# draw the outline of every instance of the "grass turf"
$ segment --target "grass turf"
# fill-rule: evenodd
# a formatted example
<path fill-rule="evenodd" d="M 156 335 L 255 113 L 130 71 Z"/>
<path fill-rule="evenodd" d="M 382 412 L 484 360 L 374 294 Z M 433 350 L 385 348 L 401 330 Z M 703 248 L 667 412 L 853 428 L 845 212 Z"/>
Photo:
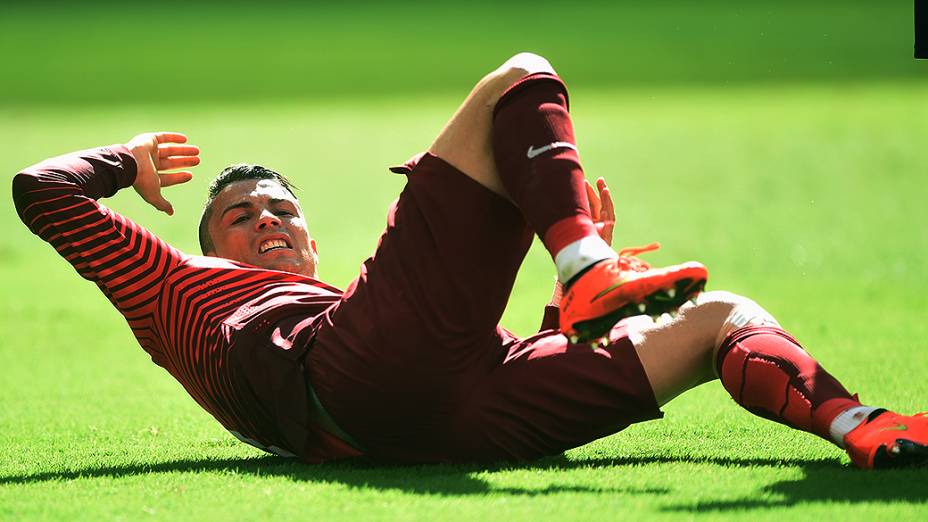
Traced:
<path fill-rule="evenodd" d="M 366 520 L 507 518 L 511 520 L 783 518 L 924 519 L 927 513 L 924 469 L 873 474 L 854 471 L 840 452 L 819 439 L 754 417 L 735 406 L 716 382 L 694 390 L 666 406 L 666 420 L 643 424 L 556 457 L 525 465 L 384 467 L 367 463 L 306 466 L 262 454 L 233 440 L 136 346 L 127 327 L 101 294 L 19 224 L 9 203 L 0 209 L 7 231 L 0 239 L 0 278 L 3 284 L 0 356 L 0 519 L 362 519 Z M 574 112 L 587 172 L 606 176 L 618 200 L 617 246 L 660 240 L 666 247 L 648 258 L 659 264 L 696 257 L 711 267 L 710 288 L 735 290 L 759 300 L 835 374 L 867 402 L 911 411 L 926 407 L 926 262 L 928 239 L 923 228 L 923 138 L 928 132 L 928 85 L 872 84 L 868 86 L 714 89 L 574 90 Z M 290 175 L 301 188 L 312 231 L 321 247 L 323 279 L 344 287 L 372 249 L 383 226 L 386 205 L 400 190 L 403 179 L 382 169 L 425 147 L 458 102 L 458 97 L 436 96 L 326 107 L 300 103 L 76 109 L 0 109 L 0 142 L 18 144 L 0 157 L 0 170 L 9 174 L 50 154 L 122 140 L 143 129 L 169 128 L 185 131 L 203 148 L 204 162 L 192 184 L 166 192 L 178 212 L 173 218 L 159 216 L 127 190 L 108 202 L 184 250 L 195 251 L 195 224 L 206 183 L 227 162 L 246 160 L 265 162 Z M 550 288 L 552 269 L 545 253 L 536 247 L 527 259 L 504 323 L 522 334 L 533 331 Z"/>

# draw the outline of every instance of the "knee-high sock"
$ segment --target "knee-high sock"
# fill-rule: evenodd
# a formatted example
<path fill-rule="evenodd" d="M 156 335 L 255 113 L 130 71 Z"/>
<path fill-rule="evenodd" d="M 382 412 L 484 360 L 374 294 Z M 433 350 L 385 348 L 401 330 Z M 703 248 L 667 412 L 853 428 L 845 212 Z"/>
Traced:
<path fill-rule="evenodd" d="M 554 258 L 565 247 L 586 237 L 597 235 L 590 213 L 583 173 L 575 143 L 574 132 L 568 109 L 567 89 L 558 76 L 546 73 L 537 73 L 523 78 L 509 87 L 499 100 L 494 110 L 492 140 L 496 165 L 505 188 L 550 253 Z"/>
<path fill-rule="evenodd" d="M 849 408 L 860 406 L 859 401 L 806 352 L 793 337 L 780 328 L 771 326 L 746 326 L 730 333 L 722 343 L 716 361 L 718 373 L 724 386 L 737 403 L 757 415 L 806 431 L 814 433 L 830 441 L 829 428 L 836 417 Z"/>

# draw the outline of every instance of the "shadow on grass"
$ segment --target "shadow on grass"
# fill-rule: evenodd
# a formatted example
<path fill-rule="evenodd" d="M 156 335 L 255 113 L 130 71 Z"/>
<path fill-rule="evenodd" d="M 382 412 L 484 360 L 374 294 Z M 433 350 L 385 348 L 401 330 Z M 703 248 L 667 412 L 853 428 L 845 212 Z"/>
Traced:
<path fill-rule="evenodd" d="M 362 489 L 396 490 L 425 495 L 465 495 L 502 494 L 522 496 L 540 496 L 568 492 L 576 493 L 666 495 L 673 491 L 668 487 L 604 487 L 569 485 L 551 485 L 533 488 L 497 487 L 476 475 L 481 472 L 516 470 L 552 471 L 578 469 L 616 468 L 615 473 L 634 473 L 633 469 L 620 469 L 634 466 L 689 463 L 714 465 L 723 468 L 784 467 L 799 466 L 804 476 L 796 480 L 785 480 L 763 487 L 761 492 L 777 497 L 773 499 L 745 498 L 727 501 L 705 501 L 665 506 L 664 511 L 691 512 L 761 509 L 796 505 L 807 502 L 895 502 L 926 503 L 928 496 L 924 483 L 927 470 L 902 470 L 875 472 L 863 472 L 841 464 L 838 459 L 822 460 L 744 459 L 718 457 L 701 459 L 654 456 L 570 460 L 562 456 L 548 458 L 525 464 L 392 466 L 365 459 L 314 466 L 272 456 L 255 458 L 212 460 L 179 460 L 153 464 L 90 467 L 82 469 L 0 477 L 0 485 L 19 484 L 101 477 L 117 477 L 176 472 L 237 474 L 288 478 L 295 481 L 334 482 Z"/>
<path fill-rule="evenodd" d="M 800 464 L 804 476 L 794 480 L 785 480 L 764 486 L 750 497 L 730 500 L 712 500 L 678 504 L 662 507 L 662 511 L 677 512 L 720 512 L 787 507 L 816 502 L 870 503 L 874 502 L 928 504 L 928 489 L 925 484 L 928 474 L 928 469 L 909 469 L 865 471 L 850 467 L 838 466 L 835 462 L 819 461 Z M 774 498 L 758 498 L 762 496 Z"/>
<path fill-rule="evenodd" d="M 406 466 L 390 465 L 362 458 L 349 461 L 316 465 L 307 465 L 294 460 L 270 456 L 263 456 L 255 458 L 182 460 L 148 464 L 91 467 L 68 471 L 43 472 L 23 475 L 0 476 L 0 485 L 63 481 L 100 477 L 115 478 L 156 473 L 174 473 L 179 472 L 232 474 L 277 477 L 285 477 L 295 481 L 334 482 L 361 489 L 396 490 L 425 495 L 480 495 L 492 493 L 525 496 L 540 496 L 559 493 L 632 494 L 664 495 L 671 491 L 665 488 L 605 487 L 570 485 L 553 485 L 531 488 L 496 487 L 475 476 L 479 472 L 528 469 L 551 470 L 599 466 L 595 463 L 569 461 L 562 457 L 554 457 L 527 464 L 502 463 L 493 465 L 428 465 Z"/>

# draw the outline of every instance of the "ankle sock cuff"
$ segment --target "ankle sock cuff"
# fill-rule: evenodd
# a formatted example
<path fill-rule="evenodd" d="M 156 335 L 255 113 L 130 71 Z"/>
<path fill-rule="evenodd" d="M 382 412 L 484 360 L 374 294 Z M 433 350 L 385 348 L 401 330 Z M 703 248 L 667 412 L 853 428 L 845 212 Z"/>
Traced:
<path fill-rule="evenodd" d="M 812 431 L 821 437 L 832 441 L 844 448 L 843 438 L 846 433 L 858 425 L 862 420 L 866 420 L 866 416 L 877 408 L 871 408 L 858 419 L 855 424 L 854 414 L 861 408 L 867 409 L 869 407 L 863 407 L 856 397 L 849 398 L 837 398 L 825 401 L 814 409 L 812 416 Z"/>
<path fill-rule="evenodd" d="M 583 214 L 578 214 L 564 218 L 552 224 L 540 234 L 543 244 L 556 262 L 556 255 L 561 252 L 567 246 L 579 240 L 589 236 L 598 236 L 595 225 L 590 216 Z"/>
<path fill-rule="evenodd" d="M 598 234 L 589 235 L 570 243 L 558 251 L 554 256 L 559 282 L 567 286 L 580 274 L 593 265 L 605 259 L 613 259 L 619 256 Z"/>

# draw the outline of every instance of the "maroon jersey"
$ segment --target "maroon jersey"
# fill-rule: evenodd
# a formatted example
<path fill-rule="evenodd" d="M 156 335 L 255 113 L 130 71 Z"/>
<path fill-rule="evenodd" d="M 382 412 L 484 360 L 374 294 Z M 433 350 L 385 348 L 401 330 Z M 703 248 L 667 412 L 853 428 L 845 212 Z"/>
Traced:
<path fill-rule="evenodd" d="M 126 319 L 140 345 L 156 364 L 166 369 L 198 403 L 239 439 L 271 452 L 315 462 L 358 455 L 355 449 L 317 426 L 302 364 L 317 327 L 341 296 L 341 291 L 306 276 L 264 269 L 219 258 L 186 255 L 133 222 L 95 201 L 132 185 L 137 171 L 134 158 L 124 146 L 116 145 L 53 158 L 26 169 L 13 179 L 13 196 L 18 214 L 31 231 L 48 242 L 85 278 L 95 283 Z"/>

